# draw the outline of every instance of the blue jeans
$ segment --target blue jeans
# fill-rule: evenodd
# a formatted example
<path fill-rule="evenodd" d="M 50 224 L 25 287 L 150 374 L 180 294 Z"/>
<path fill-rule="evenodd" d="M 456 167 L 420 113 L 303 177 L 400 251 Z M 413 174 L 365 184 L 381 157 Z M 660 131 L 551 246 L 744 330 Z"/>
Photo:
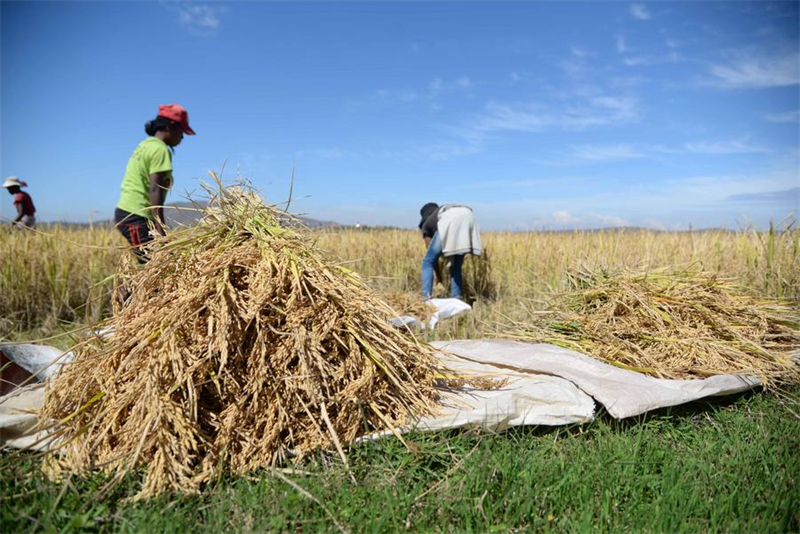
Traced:
<path fill-rule="evenodd" d="M 422 284 L 423 298 L 427 299 L 431 298 L 433 291 L 435 265 L 442 253 L 442 242 L 437 231 L 432 238 L 422 262 Z M 464 255 L 455 255 L 449 257 L 450 264 L 451 290 L 451 297 L 456 298 L 461 298 L 462 294 L 462 268 Z"/>

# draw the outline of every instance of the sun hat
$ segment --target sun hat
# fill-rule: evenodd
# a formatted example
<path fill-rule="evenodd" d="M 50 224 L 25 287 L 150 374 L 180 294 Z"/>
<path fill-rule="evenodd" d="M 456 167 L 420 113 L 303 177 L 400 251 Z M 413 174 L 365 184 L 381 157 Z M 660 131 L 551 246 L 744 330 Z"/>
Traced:
<path fill-rule="evenodd" d="M 5 179 L 2 185 L 3 188 L 8 188 L 14 186 L 22 187 L 26 187 L 28 185 L 24 181 L 20 181 L 17 176 L 10 176 Z"/>
<path fill-rule="evenodd" d="M 420 230 L 424 223 L 429 216 L 435 212 L 435 210 L 440 207 L 435 203 L 430 202 L 425 204 L 420 211 L 421 219 L 419 225 Z"/>
<path fill-rule="evenodd" d="M 186 109 L 176 103 L 164 104 L 159 106 L 159 111 L 158 115 L 177 122 L 181 124 L 184 132 L 189 135 L 195 135 L 195 131 L 190 128 L 188 118 L 188 113 Z"/>

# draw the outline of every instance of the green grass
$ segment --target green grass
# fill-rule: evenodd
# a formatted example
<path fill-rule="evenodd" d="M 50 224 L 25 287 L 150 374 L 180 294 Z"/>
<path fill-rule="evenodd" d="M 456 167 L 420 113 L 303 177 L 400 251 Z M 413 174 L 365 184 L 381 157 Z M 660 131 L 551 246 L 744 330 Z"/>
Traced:
<path fill-rule="evenodd" d="M 352 483 L 338 460 L 321 454 L 296 467 L 308 473 L 277 475 L 267 472 L 215 481 L 200 495 L 185 497 L 174 495 L 145 503 L 127 503 L 122 500 L 136 492 L 137 476 L 132 476 L 106 496 L 97 499 L 97 490 L 108 480 L 100 475 L 63 485 L 46 481 L 39 472 L 37 458 L 7 452 L 0 460 L 0 532 L 195 532 L 336 531 L 336 522 L 349 532 L 423 531 L 428 532 L 562 531 L 639 532 L 791 532 L 800 530 L 800 420 L 792 412 L 798 409 L 775 395 L 755 392 L 734 398 L 689 404 L 620 423 L 603 414 L 589 426 L 520 428 L 497 434 L 454 431 L 410 436 L 418 450 L 410 453 L 394 438 L 354 446 L 348 454 L 357 483 Z M 313 499 L 285 481 L 289 479 Z"/>

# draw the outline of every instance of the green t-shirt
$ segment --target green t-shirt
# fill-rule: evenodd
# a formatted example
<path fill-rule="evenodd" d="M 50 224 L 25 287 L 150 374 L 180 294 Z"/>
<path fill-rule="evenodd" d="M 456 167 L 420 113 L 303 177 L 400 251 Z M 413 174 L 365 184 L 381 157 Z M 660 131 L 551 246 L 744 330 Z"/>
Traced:
<path fill-rule="evenodd" d="M 150 205 L 149 195 L 150 175 L 155 173 L 168 172 L 167 181 L 167 188 L 172 187 L 172 169 L 171 152 L 166 144 L 161 140 L 155 137 L 148 137 L 137 146 L 129 160 L 121 186 L 121 192 L 117 207 L 125 211 L 150 219 L 154 217 L 153 210 L 149 209 Z"/>

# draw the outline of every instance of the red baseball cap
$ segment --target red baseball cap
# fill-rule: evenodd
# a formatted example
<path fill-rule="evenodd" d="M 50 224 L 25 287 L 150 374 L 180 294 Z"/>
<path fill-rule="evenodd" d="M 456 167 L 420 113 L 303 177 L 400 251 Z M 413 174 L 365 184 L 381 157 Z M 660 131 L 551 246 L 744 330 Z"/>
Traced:
<path fill-rule="evenodd" d="M 160 105 L 158 115 L 180 123 L 185 133 L 189 135 L 195 135 L 195 132 L 190 128 L 188 120 L 188 111 L 177 103 L 169 104 Z"/>

